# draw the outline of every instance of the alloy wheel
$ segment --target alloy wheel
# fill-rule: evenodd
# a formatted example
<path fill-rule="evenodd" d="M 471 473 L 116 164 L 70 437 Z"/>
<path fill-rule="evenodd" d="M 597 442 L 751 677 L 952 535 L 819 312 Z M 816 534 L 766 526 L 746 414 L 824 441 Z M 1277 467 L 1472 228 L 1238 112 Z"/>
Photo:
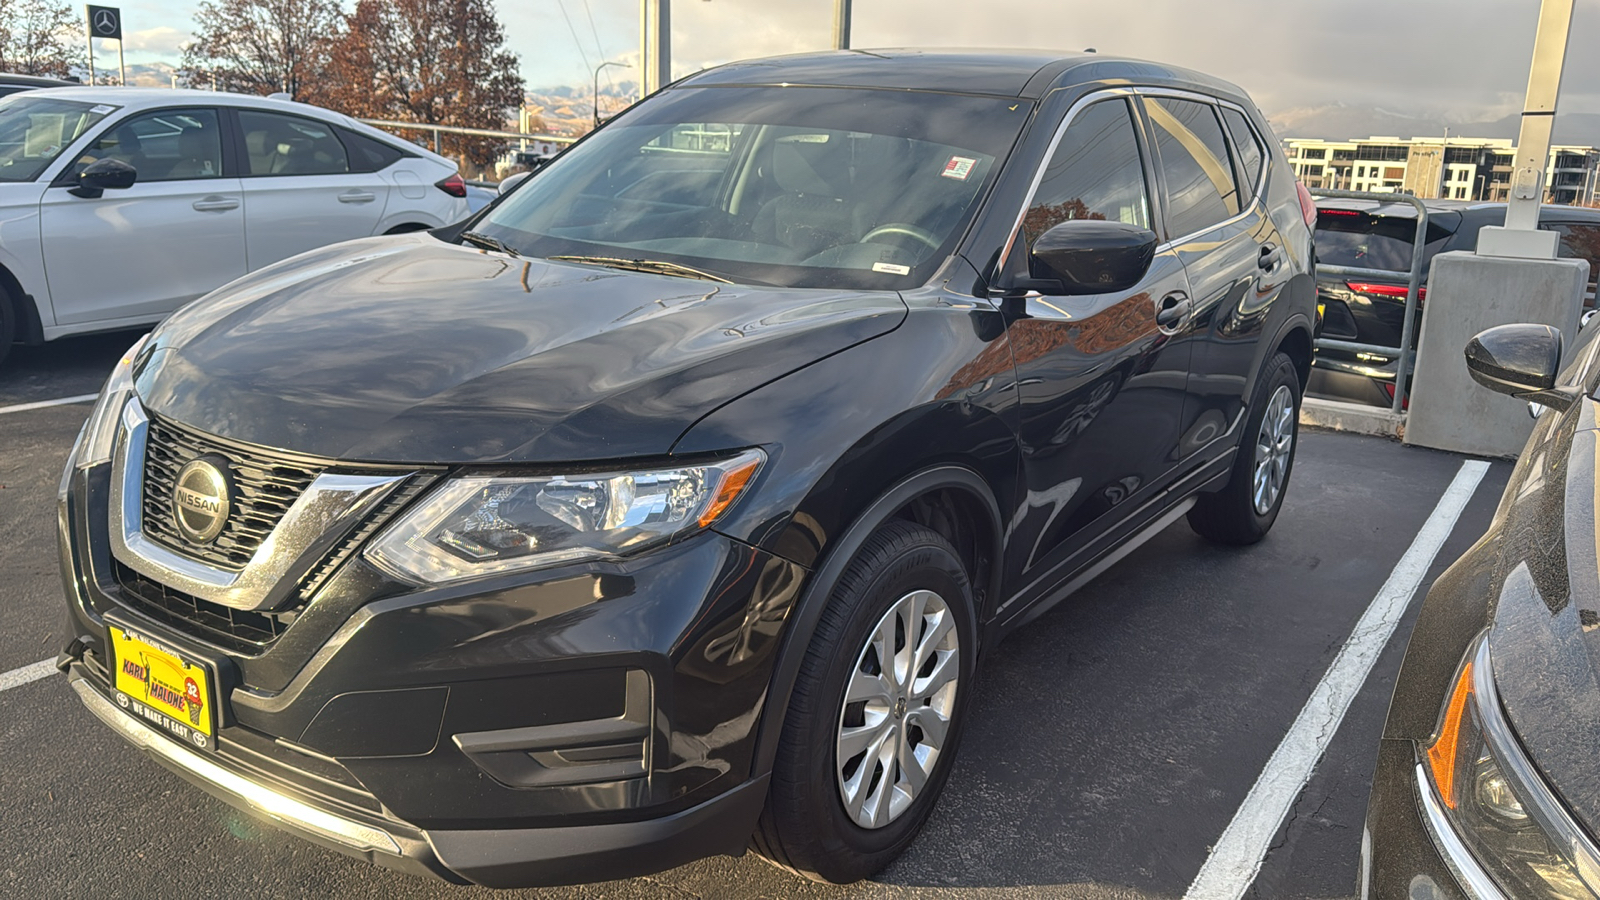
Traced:
<path fill-rule="evenodd" d="M 916 590 L 898 599 L 870 632 L 848 680 L 836 737 L 836 780 L 846 812 L 857 825 L 873 830 L 890 824 L 911 807 L 934 772 L 947 741 L 959 681 L 960 661 L 959 637 L 954 615 L 943 597 L 932 591 Z"/>
<path fill-rule="evenodd" d="M 1284 488 L 1292 455 L 1295 435 L 1295 407 L 1293 393 L 1287 385 L 1280 385 L 1268 400 L 1258 433 L 1255 450 L 1252 499 L 1255 512 L 1259 515 L 1266 515 L 1272 510 Z"/>

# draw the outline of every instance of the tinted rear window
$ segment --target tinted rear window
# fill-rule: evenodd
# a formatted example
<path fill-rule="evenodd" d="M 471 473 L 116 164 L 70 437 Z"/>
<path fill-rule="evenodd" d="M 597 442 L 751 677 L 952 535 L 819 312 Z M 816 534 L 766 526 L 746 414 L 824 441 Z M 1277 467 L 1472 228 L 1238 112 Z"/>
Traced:
<path fill-rule="evenodd" d="M 408 154 L 396 147 L 349 130 L 339 128 L 339 134 L 349 153 L 351 169 L 357 172 L 373 172 L 382 170 Z"/>
<path fill-rule="evenodd" d="M 1410 270 L 1417 224 L 1415 219 L 1383 216 L 1372 216 L 1364 213 L 1327 209 L 1320 209 L 1316 226 L 1315 247 L 1317 262 L 1323 264 L 1405 272 Z M 1449 239 L 1451 231 L 1430 222 L 1424 253 L 1424 268 Z"/>

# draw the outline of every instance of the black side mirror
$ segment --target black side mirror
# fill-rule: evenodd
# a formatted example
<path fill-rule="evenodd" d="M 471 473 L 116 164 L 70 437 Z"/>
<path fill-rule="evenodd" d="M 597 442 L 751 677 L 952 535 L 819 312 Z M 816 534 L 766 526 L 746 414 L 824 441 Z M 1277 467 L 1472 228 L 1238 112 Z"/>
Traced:
<path fill-rule="evenodd" d="M 1158 237 L 1148 229 L 1118 222 L 1092 219 L 1077 219 L 1058 224 L 1048 229 L 1034 241 L 1029 258 L 1031 278 L 1021 280 L 1015 287 L 1047 294 L 1095 294 L 1127 290 L 1137 285 L 1147 273 L 1153 260 Z"/>
<path fill-rule="evenodd" d="M 137 180 L 137 171 L 131 164 L 112 158 L 105 158 L 92 163 L 77 176 L 77 187 L 72 188 L 69 192 L 76 196 L 88 199 L 100 198 L 106 189 L 125 189 L 132 186 Z"/>
<path fill-rule="evenodd" d="M 1465 347 L 1466 364 L 1472 378 L 1481 385 L 1494 391 L 1560 409 L 1569 407 L 1574 399 L 1569 393 L 1554 389 L 1562 353 L 1563 339 L 1558 329 L 1545 325 L 1521 323 L 1498 326 L 1480 332 Z"/>

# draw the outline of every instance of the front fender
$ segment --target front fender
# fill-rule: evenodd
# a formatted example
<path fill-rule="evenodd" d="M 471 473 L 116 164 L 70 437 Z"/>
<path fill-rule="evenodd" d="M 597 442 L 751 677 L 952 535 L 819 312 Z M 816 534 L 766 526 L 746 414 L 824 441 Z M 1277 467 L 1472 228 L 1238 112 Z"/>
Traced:
<path fill-rule="evenodd" d="M 1000 315 L 993 309 L 916 308 L 897 331 L 848 349 L 738 399 L 693 426 L 672 452 L 692 453 L 759 444 L 770 456 L 755 488 L 717 529 L 813 570 L 800 599 L 787 616 L 759 730 L 753 775 L 769 771 L 799 666 L 835 583 L 866 538 L 913 499 L 935 491 L 954 491 L 984 534 L 990 560 L 1001 560 L 1002 510 L 1010 508 L 1019 486 L 1020 448 L 1010 420 L 1015 408 L 1015 385 L 1005 330 L 982 318 Z M 1001 567 L 995 563 L 974 586 L 980 598 L 979 621 L 1001 594 Z"/>

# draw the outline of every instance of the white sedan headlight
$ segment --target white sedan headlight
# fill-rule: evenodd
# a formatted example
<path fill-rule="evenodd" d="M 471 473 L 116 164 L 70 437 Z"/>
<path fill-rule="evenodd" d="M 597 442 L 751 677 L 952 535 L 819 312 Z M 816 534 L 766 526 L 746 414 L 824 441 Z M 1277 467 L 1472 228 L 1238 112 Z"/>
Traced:
<path fill-rule="evenodd" d="M 729 459 L 702 465 L 647 471 L 529 477 L 460 477 L 442 484 L 420 505 L 389 526 L 365 553 L 379 567 L 410 582 L 434 584 L 591 559 L 618 558 L 710 525 L 742 494 L 766 456 L 760 450 L 749 450 Z"/>

